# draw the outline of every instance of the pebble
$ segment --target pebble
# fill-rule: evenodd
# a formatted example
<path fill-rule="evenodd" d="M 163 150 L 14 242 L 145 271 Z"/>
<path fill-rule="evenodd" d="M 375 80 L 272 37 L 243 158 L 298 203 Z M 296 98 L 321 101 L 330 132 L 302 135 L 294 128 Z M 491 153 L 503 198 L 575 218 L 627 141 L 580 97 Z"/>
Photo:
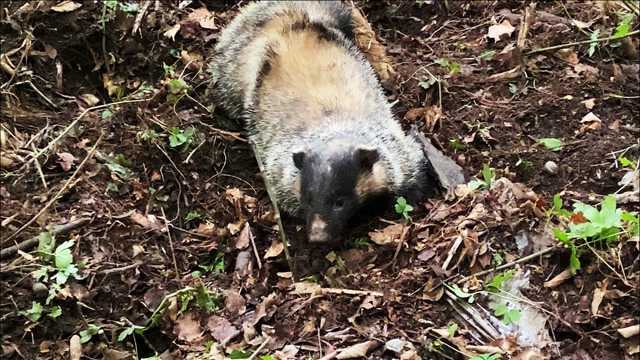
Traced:
<path fill-rule="evenodd" d="M 558 165 L 553 161 L 547 161 L 544 165 L 544 170 L 551 174 L 557 174 L 559 169 Z"/>

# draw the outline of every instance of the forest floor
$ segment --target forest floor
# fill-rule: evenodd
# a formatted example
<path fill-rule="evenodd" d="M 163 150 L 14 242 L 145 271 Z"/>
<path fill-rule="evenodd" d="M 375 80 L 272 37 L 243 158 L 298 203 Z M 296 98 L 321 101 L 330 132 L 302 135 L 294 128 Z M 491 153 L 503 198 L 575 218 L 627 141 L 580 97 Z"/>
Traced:
<path fill-rule="evenodd" d="M 542 1 L 534 8 L 520 1 L 356 1 L 387 50 L 396 74 L 384 86 L 396 116 L 407 128 L 415 124 L 445 154 L 462 166 L 470 182 L 449 193 L 395 210 L 356 225 L 348 241 L 334 248 L 310 247 L 297 239 L 290 250 L 297 282 L 287 262 L 270 202 L 243 130 L 216 108 L 207 95 L 206 59 L 220 32 L 244 4 L 227 1 L 6 1 L 0 3 L 0 171 L 0 299 L 1 355 L 2 359 L 157 359 L 310 359 L 355 358 L 386 359 L 637 359 L 640 352 L 639 328 L 640 244 L 638 237 L 638 147 L 640 95 L 636 2 Z M 289 238 L 298 239 L 303 231 L 293 219 L 286 219 Z M 604 40 L 553 49 L 547 47 L 591 39 Z"/>

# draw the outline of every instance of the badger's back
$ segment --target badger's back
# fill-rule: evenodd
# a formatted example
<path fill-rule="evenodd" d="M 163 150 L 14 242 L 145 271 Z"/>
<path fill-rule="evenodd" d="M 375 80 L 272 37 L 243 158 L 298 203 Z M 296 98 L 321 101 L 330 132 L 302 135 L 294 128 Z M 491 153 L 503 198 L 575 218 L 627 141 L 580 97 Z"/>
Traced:
<path fill-rule="evenodd" d="M 396 191 L 418 181 L 424 161 L 422 150 L 413 139 L 407 137 L 393 117 L 388 104 L 371 66 L 353 43 L 351 10 L 338 1 L 270 1 L 251 4 L 244 8 L 223 32 L 214 51 L 214 59 L 211 67 L 214 99 L 231 115 L 244 121 L 248 128 L 251 138 L 265 163 L 265 172 L 276 190 L 279 202 L 285 209 L 295 213 L 298 207 L 297 181 L 299 175 L 291 159 L 291 152 L 297 148 L 306 147 L 329 151 L 333 148 L 339 148 L 344 144 L 373 146 L 379 150 L 389 183 L 389 190 Z"/>

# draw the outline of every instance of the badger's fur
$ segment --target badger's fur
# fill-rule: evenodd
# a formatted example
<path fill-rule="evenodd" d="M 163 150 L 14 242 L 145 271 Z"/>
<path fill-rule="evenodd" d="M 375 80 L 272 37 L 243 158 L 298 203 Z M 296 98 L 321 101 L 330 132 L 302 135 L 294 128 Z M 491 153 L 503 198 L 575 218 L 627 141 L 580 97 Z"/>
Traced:
<path fill-rule="evenodd" d="M 221 34 L 214 51 L 210 68 L 214 100 L 230 115 L 243 120 L 264 164 L 265 175 L 275 191 L 278 203 L 282 209 L 296 216 L 306 212 L 301 206 L 302 192 L 320 188 L 301 183 L 301 172 L 305 159 L 315 158 L 314 166 L 326 166 L 306 182 L 321 181 L 317 174 L 328 174 L 333 177 L 347 176 L 352 166 L 363 166 L 350 185 L 356 197 L 361 201 L 370 194 L 383 192 L 402 193 L 419 189 L 424 184 L 426 160 L 421 147 L 413 138 L 406 136 L 393 115 L 371 66 L 353 42 L 351 9 L 337 1 L 266 1 L 247 5 Z M 336 163 L 346 159 L 352 161 L 341 166 Z"/>

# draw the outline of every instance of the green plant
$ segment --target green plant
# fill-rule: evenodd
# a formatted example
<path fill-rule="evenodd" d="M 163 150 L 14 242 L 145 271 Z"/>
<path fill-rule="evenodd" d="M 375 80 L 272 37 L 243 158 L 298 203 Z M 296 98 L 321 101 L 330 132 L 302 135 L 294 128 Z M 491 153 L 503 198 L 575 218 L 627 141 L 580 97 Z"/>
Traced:
<path fill-rule="evenodd" d="M 158 133 L 155 130 L 151 129 L 145 129 L 147 130 L 139 131 L 136 135 L 137 139 L 142 142 L 155 143 L 159 137 Z"/>
<path fill-rule="evenodd" d="M 450 75 L 454 75 L 460 72 L 461 68 L 460 64 L 449 60 L 450 59 L 444 58 L 440 58 L 435 61 L 435 63 L 448 70 L 449 74 Z"/>
<path fill-rule="evenodd" d="M 186 149 L 193 142 L 193 138 L 195 133 L 195 128 L 191 127 L 184 130 L 174 127 L 174 128 L 169 129 L 169 146 L 174 149 L 183 146 L 183 149 Z"/>
<path fill-rule="evenodd" d="M 601 203 L 599 210 L 595 207 L 579 202 L 575 202 L 572 213 L 562 209 L 562 203 L 554 199 L 554 212 L 561 218 L 568 217 L 569 224 L 565 229 L 556 228 L 552 231 L 557 240 L 570 249 L 570 269 L 573 274 L 581 268 L 579 247 L 593 243 L 608 247 L 613 243 L 618 240 L 620 235 L 626 232 L 632 235 L 637 233 L 637 227 L 639 223 L 637 214 L 627 212 L 617 208 L 615 196 L 611 195 L 605 197 Z M 576 244 L 580 240 L 583 244 Z"/>
<path fill-rule="evenodd" d="M 131 166 L 131 162 L 127 159 L 121 154 L 120 154 L 106 160 L 108 161 L 105 164 L 112 174 L 117 176 L 120 180 L 124 181 L 128 180 L 133 177 L 134 173 L 129 167 Z"/>
<path fill-rule="evenodd" d="M 492 60 L 496 53 L 496 51 L 494 50 L 487 50 L 483 52 L 477 57 L 481 60 L 488 61 Z"/>
<path fill-rule="evenodd" d="M 622 167 L 624 168 L 628 168 L 632 170 L 636 170 L 637 166 L 637 162 L 629 159 L 624 156 L 625 155 L 620 155 L 617 160 Z"/>
<path fill-rule="evenodd" d="M 453 139 L 449 139 L 449 144 L 451 148 L 455 151 L 460 151 L 465 149 L 466 145 L 456 138 L 451 138 Z"/>
<path fill-rule="evenodd" d="M 413 211 L 413 207 L 407 203 L 406 199 L 403 197 L 398 197 L 395 204 L 394 208 L 397 214 L 401 215 L 405 220 L 410 221 L 411 218 L 410 218 L 409 214 Z"/>
<path fill-rule="evenodd" d="M 181 98 L 187 94 L 190 89 L 190 87 L 183 79 L 179 78 L 175 78 L 168 81 L 167 86 L 168 91 L 167 98 L 167 102 L 171 104 L 176 104 L 179 100 Z"/>
<path fill-rule="evenodd" d="M 200 214 L 197 210 L 193 210 L 193 211 L 188 212 L 185 218 L 185 221 L 189 222 L 190 221 L 201 219 L 202 219 L 202 214 Z"/>
<path fill-rule="evenodd" d="M 458 325 L 454 322 L 452 322 L 448 324 L 447 329 L 447 333 L 449 338 L 453 338 L 455 335 L 458 329 Z"/>
<path fill-rule="evenodd" d="M 20 312 L 20 313 L 28 318 L 32 321 L 34 322 L 38 321 L 41 317 L 43 312 L 43 305 L 35 301 L 32 302 L 32 307 L 29 309 Z"/>
<path fill-rule="evenodd" d="M 144 332 L 145 328 L 144 326 L 140 326 L 132 324 L 124 329 L 125 330 L 121 331 L 117 338 L 117 341 L 120 342 L 124 341 L 127 337 L 133 335 L 134 333 L 138 334 L 142 334 Z"/>
<path fill-rule="evenodd" d="M 507 325 L 517 322 L 521 317 L 521 312 L 517 309 L 510 309 L 505 303 L 500 303 L 493 306 L 494 314 L 495 315 L 502 318 L 502 322 Z"/>
<path fill-rule="evenodd" d="M 483 180 L 475 179 L 471 180 L 467 185 L 471 190 L 475 190 L 479 188 L 490 188 L 494 180 L 496 175 L 495 170 L 491 168 L 488 164 L 484 164 L 481 173 Z"/>
<path fill-rule="evenodd" d="M 486 290 L 490 292 L 495 293 L 499 292 L 503 287 L 505 282 L 513 278 L 514 274 L 515 274 L 515 270 L 510 270 L 496 275 L 488 282 L 484 286 Z"/>
<path fill-rule="evenodd" d="M 453 284 L 449 285 L 445 284 L 445 287 L 454 293 L 458 298 L 462 299 L 466 299 L 468 303 L 472 303 L 475 302 L 475 294 L 477 293 L 471 293 L 467 292 L 460 288 L 457 284 Z"/>
<path fill-rule="evenodd" d="M 631 25 L 634 18 L 634 15 L 630 13 L 627 13 L 623 14 L 622 19 L 621 19 L 616 27 L 614 34 L 611 36 L 614 38 L 619 38 L 627 36 L 631 30 L 632 26 Z"/>
<path fill-rule="evenodd" d="M 549 150 L 554 151 L 558 151 L 562 149 L 563 145 L 562 141 L 556 138 L 542 138 L 537 140 L 538 142 L 544 146 Z"/>
<path fill-rule="evenodd" d="M 501 253 L 499 252 L 497 252 L 493 254 L 492 259 L 492 265 L 497 267 L 498 266 L 502 265 L 504 263 L 504 259 Z"/>
<path fill-rule="evenodd" d="M 104 332 L 101 327 L 94 324 L 89 324 L 87 328 L 87 329 L 80 331 L 79 335 L 80 337 L 80 343 L 83 344 L 89 342 L 93 336 L 99 334 L 103 334 Z"/>

